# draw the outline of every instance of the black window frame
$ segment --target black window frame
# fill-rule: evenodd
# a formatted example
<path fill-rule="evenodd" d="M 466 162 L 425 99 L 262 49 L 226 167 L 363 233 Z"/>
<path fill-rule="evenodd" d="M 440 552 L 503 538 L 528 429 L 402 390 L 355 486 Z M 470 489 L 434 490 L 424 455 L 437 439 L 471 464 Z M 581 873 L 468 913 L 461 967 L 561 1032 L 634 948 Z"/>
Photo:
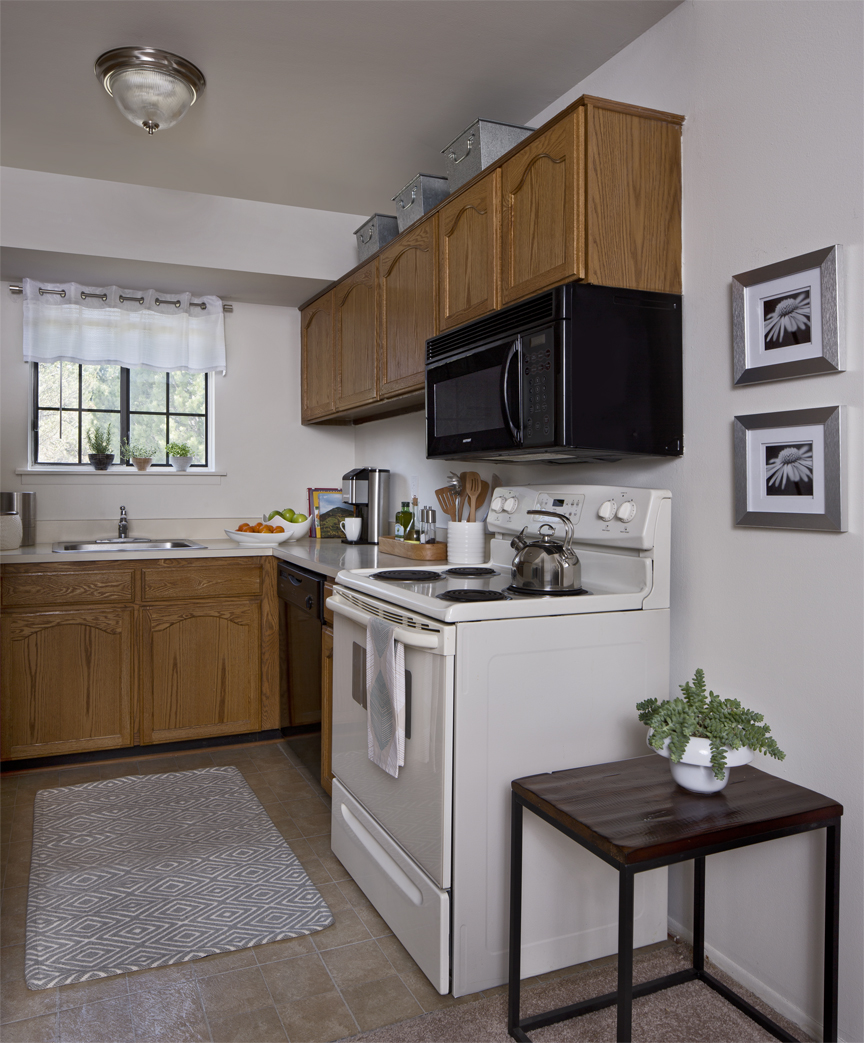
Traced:
<path fill-rule="evenodd" d="M 131 368 L 120 366 L 120 409 L 86 409 L 82 407 L 82 367 L 87 364 L 78 363 L 78 404 L 74 409 L 63 407 L 62 402 L 56 407 L 41 406 L 39 402 L 39 366 L 44 363 L 32 362 L 32 398 L 31 402 L 32 466 L 40 467 L 77 468 L 88 466 L 84 450 L 85 436 L 84 417 L 89 414 L 111 415 L 119 418 L 118 442 L 128 441 L 130 436 L 130 417 L 135 416 L 156 416 L 165 418 L 165 441 L 168 441 L 168 425 L 172 417 L 198 417 L 204 420 L 204 461 L 190 464 L 190 469 L 210 469 L 210 373 L 204 372 L 204 413 L 178 412 L 169 410 L 171 371 L 165 371 L 165 411 L 139 410 L 129 410 Z M 39 461 L 39 412 L 61 412 L 66 413 L 76 413 L 78 418 L 78 462 Z M 155 458 L 151 468 L 172 468 L 166 453 L 164 460 L 157 462 Z M 131 461 L 122 461 L 117 452 L 114 465 L 134 469 Z"/>

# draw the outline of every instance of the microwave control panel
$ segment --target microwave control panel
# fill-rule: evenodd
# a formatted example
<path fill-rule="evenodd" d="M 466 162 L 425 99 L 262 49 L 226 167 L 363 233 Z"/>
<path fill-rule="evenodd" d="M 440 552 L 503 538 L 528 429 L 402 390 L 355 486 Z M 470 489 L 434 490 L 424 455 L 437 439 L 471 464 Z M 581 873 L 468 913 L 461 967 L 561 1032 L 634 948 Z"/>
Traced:
<path fill-rule="evenodd" d="M 521 344 L 522 431 L 524 447 L 550 445 L 555 439 L 555 370 L 553 346 L 554 340 L 554 330 L 549 329 L 523 337 Z"/>

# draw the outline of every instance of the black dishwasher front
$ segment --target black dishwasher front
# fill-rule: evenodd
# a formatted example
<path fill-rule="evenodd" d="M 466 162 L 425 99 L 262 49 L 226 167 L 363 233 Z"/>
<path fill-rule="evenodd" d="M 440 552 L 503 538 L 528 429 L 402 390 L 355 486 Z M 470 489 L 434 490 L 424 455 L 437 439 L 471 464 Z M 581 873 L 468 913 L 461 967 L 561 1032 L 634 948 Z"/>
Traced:
<path fill-rule="evenodd" d="M 279 598 L 285 602 L 287 613 L 286 651 L 287 655 L 287 699 L 281 710 L 281 726 L 287 729 L 321 722 L 321 660 L 324 588 L 324 577 L 296 565 L 279 562 L 277 590 Z"/>

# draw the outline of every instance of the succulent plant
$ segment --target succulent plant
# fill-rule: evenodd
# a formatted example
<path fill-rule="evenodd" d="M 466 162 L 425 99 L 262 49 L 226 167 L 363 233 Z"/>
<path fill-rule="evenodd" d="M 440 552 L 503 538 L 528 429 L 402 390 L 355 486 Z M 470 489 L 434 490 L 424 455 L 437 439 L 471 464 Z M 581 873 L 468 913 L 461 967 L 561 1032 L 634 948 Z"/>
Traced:
<path fill-rule="evenodd" d="M 711 745 L 711 764 L 716 778 L 723 778 L 726 765 L 726 748 L 735 749 L 746 747 L 782 760 L 786 754 L 778 747 L 762 714 L 745 708 L 736 699 L 722 699 L 711 690 L 707 694 L 703 669 L 696 669 L 693 679 L 679 686 L 684 696 L 660 702 L 654 697 L 637 703 L 638 719 L 652 730 L 648 742 L 654 748 L 660 750 L 668 737 L 670 760 L 679 762 L 691 737 L 709 738 Z"/>

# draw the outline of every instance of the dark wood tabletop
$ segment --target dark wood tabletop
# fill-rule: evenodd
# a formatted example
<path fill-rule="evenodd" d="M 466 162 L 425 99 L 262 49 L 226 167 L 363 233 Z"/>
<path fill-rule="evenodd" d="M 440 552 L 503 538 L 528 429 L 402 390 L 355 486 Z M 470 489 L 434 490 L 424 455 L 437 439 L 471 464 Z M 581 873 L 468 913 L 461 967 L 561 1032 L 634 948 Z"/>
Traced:
<path fill-rule="evenodd" d="M 744 840 L 791 827 L 816 827 L 843 814 L 843 806 L 828 797 L 769 774 L 749 765 L 732 769 L 727 787 L 711 795 L 698 795 L 682 789 L 673 781 L 667 760 L 654 754 L 639 758 L 548 773 L 514 780 L 511 787 L 528 805 L 537 808 L 623 865 L 633 865 L 709 846 Z"/>

